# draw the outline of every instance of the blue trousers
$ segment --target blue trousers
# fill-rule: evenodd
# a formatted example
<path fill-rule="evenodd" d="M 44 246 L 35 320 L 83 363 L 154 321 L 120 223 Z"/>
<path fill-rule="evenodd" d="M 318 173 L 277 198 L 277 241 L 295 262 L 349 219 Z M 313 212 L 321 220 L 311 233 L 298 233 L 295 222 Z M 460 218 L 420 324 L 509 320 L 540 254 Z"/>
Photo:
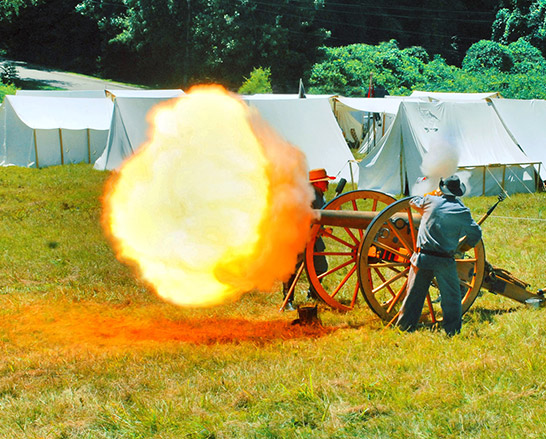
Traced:
<path fill-rule="evenodd" d="M 430 264 L 425 263 L 426 268 L 422 267 L 419 268 L 412 264 L 408 275 L 407 294 L 401 308 L 397 324 L 402 330 L 412 331 L 416 329 L 418 323 L 422 313 L 423 306 L 434 276 L 441 294 L 441 305 L 443 316 L 443 328 L 448 335 L 454 335 L 460 332 L 462 324 L 461 290 L 455 262 L 451 259 L 447 259 L 438 264 Z"/>

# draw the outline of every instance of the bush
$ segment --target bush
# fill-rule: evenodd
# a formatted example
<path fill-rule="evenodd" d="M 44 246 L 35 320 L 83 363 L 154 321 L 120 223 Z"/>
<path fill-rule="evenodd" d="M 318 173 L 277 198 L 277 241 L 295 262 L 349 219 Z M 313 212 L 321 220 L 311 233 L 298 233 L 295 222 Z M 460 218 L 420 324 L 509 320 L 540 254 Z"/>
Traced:
<path fill-rule="evenodd" d="M 514 63 L 511 73 L 520 74 L 525 74 L 529 73 L 534 74 L 541 72 L 546 72 L 546 61 L 539 49 L 530 44 L 529 42 L 522 38 L 521 38 L 514 42 L 508 45 L 508 49 L 510 50 Z"/>
<path fill-rule="evenodd" d="M 511 52 L 508 47 L 500 43 L 487 40 L 482 40 L 470 46 L 462 63 L 463 70 L 475 72 L 481 72 L 485 70 L 492 69 L 505 72 L 509 72 L 512 68 L 514 64 L 514 60 Z"/>
<path fill-rule="evenodd" d="M 244 82 L 237 92 L 240 94 L 263 94 L 272 93 L 272 88 L 270 78 L 271 73 L 269 68 L 264 68 L 260 67 L 254 69 L 251 73 L 249 78 L 245 78 Z"/>
<path fill-rule="evenodd" d="M 374 46 L 359 44 L 342 47 L 322 48 L 323 60 L 313 66 L 310 72 L 310 93 L 341 94 L 345 96 L 366 96 L 370 72 L 376 87 L 384 87 L 391 95 L 408 95 L 414 90 L 468 93 L 487 92 L 499 92 L 504 98 L 521 99 L 546 99 L 546 85 L 543 79 L 546 69 L 546 61 L 539 50 L 523 38 L 508 45 L 482 40 L 470 48 L 463 62 L 463 69 L 448 65 L 444 59 L 436 54 L 431 61 L 428 54 L 423 48 L 415 47 L 400 49 L 394 40 Z"/>
<path fill-rule="evenodd" d="M 0 102 L 3 102 L 5 95 L 11 94 L 15 94 L 16 92 L 16 88 L 14 84 L 4 85 L 0 84 Z"/>
<path fill-rule="evenodd" d="M 375 88 L 383 88 L 391 94 L 405 95 L 410 93 L 415 84 L 423 81 L 423 76 L 429 56 L 427 52 L 421 47 L 400 48 L 394 39 L 375 46 L 363 44 L 357 44 L 341 47 L 321 47 L 323 61 L 314 65 L 311 70 L 310 75 L 311 93 L 338 93 L 348 96 L 365 96 L 368 90 L 370 73 L 372 74 Z"/>

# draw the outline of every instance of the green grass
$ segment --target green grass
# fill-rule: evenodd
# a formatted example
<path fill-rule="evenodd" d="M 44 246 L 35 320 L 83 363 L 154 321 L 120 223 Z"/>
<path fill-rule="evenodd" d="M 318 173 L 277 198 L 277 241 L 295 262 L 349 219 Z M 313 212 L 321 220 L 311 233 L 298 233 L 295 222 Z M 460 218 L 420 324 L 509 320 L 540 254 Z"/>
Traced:
<path fill-rule="evenodd" d="M 542 438 L 546 429 L 546 364 L 546 309 L 532 310 L 502 297 L 484 292 L 465 316 L 462 335 L 449 339 L 441 332 L 424 330 L 408 334 L 385 328 L 361 300 L 355 311 L 343 315 L 321 307 L 318 312 L 324 328 L 308 328 L 291 325 L 296 313 L 279 313 L 281 293 L 251 293 L 232 303 L 208 309 L 183 309 L 162 302 L 123 265 L 117 261 L 100 227 L 101 195 L 108 174 L 92 170 L 88 164 L 39 169 L 0 168 L 0 437 L 13 438 L 401 438 Z M 513 196 L 502 203 L 483 226 L 487 260 L 532 284 L 531 290 L 546 286 L 544 222 L 531 220 L 545 217 L 546 193 Z M 496 199 L 490 196 L 464 200 L 478 219 Z"/>

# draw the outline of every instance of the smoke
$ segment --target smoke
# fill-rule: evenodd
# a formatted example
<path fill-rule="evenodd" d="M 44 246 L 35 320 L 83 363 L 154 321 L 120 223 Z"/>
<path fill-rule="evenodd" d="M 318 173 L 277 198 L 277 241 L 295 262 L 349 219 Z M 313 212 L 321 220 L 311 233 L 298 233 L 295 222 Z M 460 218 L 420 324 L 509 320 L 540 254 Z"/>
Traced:
<path fill-rule="evenodd" d="M 438 188 L 439 183 L 441 178 L 446 178 L 457 172 L 459 160 L 459 151 L 457 147 L 446 138 L 439 137 L 430 143 L 430 147 L 425 154 L 420 169 L 423 177 L 414 183 L 411 193 L 417 195 L 422 195 L 426 193 L 431 192 Z"/>
<path fill-rule="evenodd" d="M 231 300 L 252 289 L 269 290 L 279 281 L 288 278 L 296 264 L 298 253 L 304 249 L 313 213 L 310 207 L 313 194 L 308 182 L 306 161 L 302 152 L 279 137 L 254 113 L 243 103 L 218 86 L 193 88 L 188 94 L 157 109 L 151 121 L 154 127 L 150 141 L 124 164 L 118 176 L 106 193 L 104 222 L 120 259 L 137 267 L 140 274 L 162 298 L 179 305 L 212 305 Z"/>

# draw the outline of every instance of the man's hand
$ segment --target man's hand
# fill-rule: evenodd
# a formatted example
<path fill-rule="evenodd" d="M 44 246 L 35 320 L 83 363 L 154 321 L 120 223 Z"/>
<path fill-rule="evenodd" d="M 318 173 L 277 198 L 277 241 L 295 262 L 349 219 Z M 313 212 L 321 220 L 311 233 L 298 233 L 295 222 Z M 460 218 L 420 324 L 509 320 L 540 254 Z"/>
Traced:
<path fill-rule="evenodd" d="M 442 196 L 443 194 L 440 189 L 437 189 L 433 191 L 425 194 L 425 196 L 427 195 L 438 196 Z"/>

